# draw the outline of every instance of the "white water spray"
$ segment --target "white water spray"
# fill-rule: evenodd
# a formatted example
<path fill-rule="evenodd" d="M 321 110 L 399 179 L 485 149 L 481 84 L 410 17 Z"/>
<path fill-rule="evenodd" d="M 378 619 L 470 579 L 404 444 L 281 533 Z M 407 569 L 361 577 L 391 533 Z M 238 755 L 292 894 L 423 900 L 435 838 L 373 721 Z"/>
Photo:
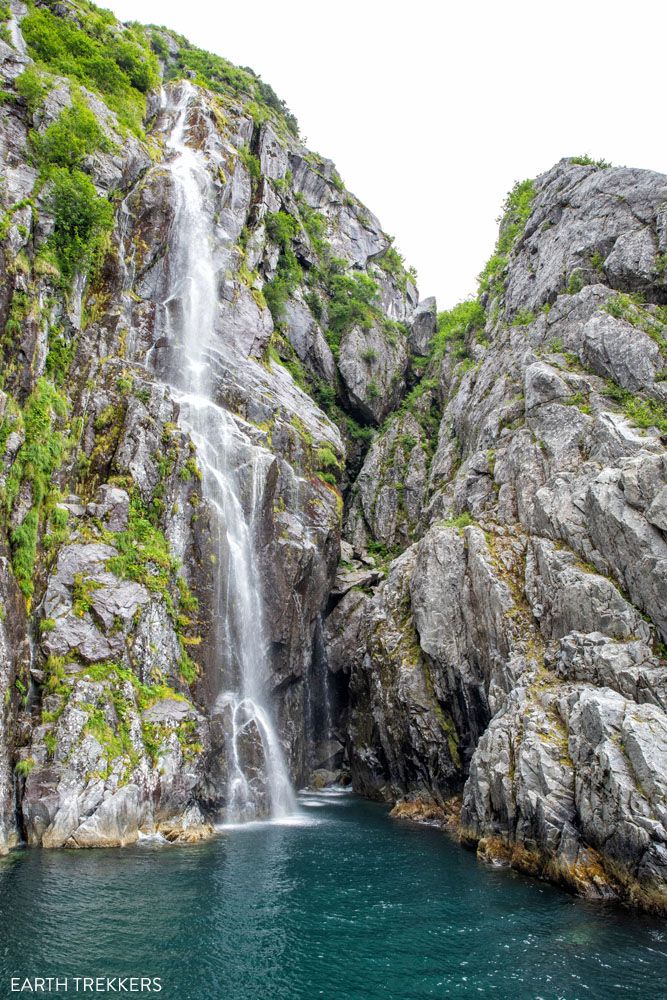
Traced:
<path fill-rule="evenodd" d="M 181 409 L 181 423 L 195 444 L 203 478 L 203 492 L 212 509 L 218 561 L 214 605 L 214 634 L 220 661 L 221 690 L 214 711 L 222 717 L 226 734 L 229 773 L 226 818 L 233 822 L 252 820 L 267 814 L 276 819 L 294 813 L 296 806 L 282 748 L 268 705 L 269 660 L 263 620 L 262 598 L 253 537 L 255 515 L 261 503 L 264 479 L 272 458 L 266 451 L 251 444 L 229 413 L 215 403 L 208 354 L 215 336 L 218 307 L 216 268 L 212 250 L 213 236 L 210 213 L 205 209 L 211 193 L 211 180 L 203 153 L 188 144 L 188 115 L 197 91 L 187 81 L 174 90 L 175 104 L 169 106 L 177 118 L 166 145 L 171 154 L 167 164 L 173 180 L 176 205 L 170 248 L 171 293 L 165 302 L 168 337 L 181 359 L 169 376 Z"/>

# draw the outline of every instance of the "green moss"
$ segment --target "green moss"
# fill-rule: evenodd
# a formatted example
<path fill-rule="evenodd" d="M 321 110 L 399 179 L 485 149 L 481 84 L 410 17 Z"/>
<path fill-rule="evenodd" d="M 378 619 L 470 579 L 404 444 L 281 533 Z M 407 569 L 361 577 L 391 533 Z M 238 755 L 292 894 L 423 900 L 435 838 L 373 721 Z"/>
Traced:
<path fill-rule="evenodd" d="M 533 311 L 525 309 L 519 309 L 513 317 L 511 326 L 516 327 L 522 327 L 530 325 L 535 321 L 536 317 L 535 313 Z"/>
<path fill-rule="evenodd" d="M 172 553 L 167 539 L 157 523 L 160 510 L 159 506 L 151 511 L 136 493 L 131 496 L 127 530 L 119 532 L 102 531 L 103 540 L 115 547 L 119 553 L 108 561 L 107 568 L 121 579 L 129 579 L 142 584 L 149 590 L 161 596 L 175 629 L 181 650 L 180 671 L 182 677 L 188 684 L 193 683 L 198 675 L 198 667 L 188 654 L 185 645 L 198 643 L 198 638 L 187 635 L 193 624 L 189 615 L 197 611 L 198 601 L 190 591 L 185 580 L 179 573 L 180 564 Z"/>
<path fill-rule="evenodd" d="M 100 589 L 102 585 L 91 578 L 84 577 L 82 573 L 75 574 L 72 586 L 72 611 L 76 616 L 81 617 L 90 612 L 93 606 L 93 596 L 96 590 Z"/>
<path fill-rule="evenodd" d="M 199 669 L 197 665 L 184 650 L 179 663 L 179 671 L 181 676 L 186 683 L 190 685 L 196 681 L 199 673 Z"/>
<path fill-rule="evenodd" d="M 140 759 L 131 734 L 131 717 L 135 707 L 140 714 L 157 702 L 166 699 L 187 702 L 185 697 L 164 683 L 146 684 L 140 681 L 130 669 L 110 660 L 86 665 L 82 673 L 75 676 L 78 680 L 82 675 L 104 685 L 104 691 L 96 703 L 83 705 L 88 717 L 83 732 L 92 735 L 101 746 L 107 764 L 100 776 L 106 779 L 120 760 L 125 764 L 121 782 L 127 781 Z M 46 666 L 48 678 L 47 689 L 60 695 L 61 703 L 55 711 L 42 713 L 42 723 L 49 726 L 58 720 L 73 690 L 72 681 L 68 683 L 62 670 L 62 660 L 54 664 L 55 658 L 50 658 Z M 171 727 L 142 722 L 142 741 L 147 754 L 156 765 L 164 739 L 172 733 Z M 196 739 L 196 724 L 187 719 L 177 727 L 176 732 L 186 759 L 191 760 L 203 749 Z M 49 731 L 44 738 L 51 757 L 55 752 L 57 741 L 55 732 Z M 54 666 L 60 678 L 56 686 L 53 682 Z M 128 684 L 132 690 L 128 694 Z"/>
<path fill-rule="evenodd" d="M 248 146 L 244 146 L 239 151 L 239 158 L 250 174 L 251 182 L 254 191 L 262 176 L 261 166 L 259 158 L 253 154 Z"/>
<path fill-rule="evenodd" d="M 476 523 L 469 512 L 465 511 L 458 515 L 438 522 L 438 526 L 456 529 L 459 535 L 463 534 L 463 529 Z"/>
<path fill-rule="evenodd" d="M 340 472 L 341 463 L 332 450 L 327 446 L 321 446 L 316 450 L 315 458 L 318 470 L 326 472 Z"/>
<path fill-rule="evenodd" d="M 262 291 L 267 305 L 271 312 L 275 324 L 279 327 L 285 318 L 285 306 L 290 296 L 301 282 L 303 275 L 292 246 L 292 241 L 298 230 L 298 225 L 295 219 L 283 211 L 267 215 L 267 234 L 280 248 L 280 253 L 276 273 L 272 279 L 265 284 Z"/>
<path fill-rule="evenodd" d="M 48 352 L 45 363 L 45 374 L 58 388 L 62 388 L 68 377 L 76 348 L 76 341 L 67 337 L 62 326 L 50 323 L 48 331 Z"/>
<path fill-rule="evenodd" d="M 18 776 L 27 777 L 34 769 L 37 765 L 37 762 L 34 757 L 30 757 L 23 760 L 18 761 L 15 768 L 15 772 Z"/>
<path fill-rule="evenodd" d="M 454 722 L 451 716 L 445 712 L 437 696 L 429 666 L 426 661 L 422 661 L 425 681 L 435 715 L 446 739 L 451 760 L 457 768 L 461 768 L 460 743 L 460 738 Z"/>
<path fill-rule="evenodd" d="M 57 739 L 54 732 L 47 732 L 44 736 L 44 744 L 47 752 L 47 756 L 52 760 L 54 756 L 57 748 Z"/>
<path fill-rule="evenodd" d="M 30 489 L 31 506 L 22 523 L 11 534 L 13 569 L 20 587 L 26 597 L 30 597 L 34 589 L 34 577 L 39 529 L 43 521 L 43 514 L 55 500 L 53 478 L 63 461 L 69 444 L 67 432 L 56 425 L 67 416 L 68 403 L 63 394 L 46 378 L 41 378 L 25 405 L 23 415 L 25 439 L 9 472 L 5 489 L 5 504 L 7 515 L 11 513 L 23 483 Z"/>

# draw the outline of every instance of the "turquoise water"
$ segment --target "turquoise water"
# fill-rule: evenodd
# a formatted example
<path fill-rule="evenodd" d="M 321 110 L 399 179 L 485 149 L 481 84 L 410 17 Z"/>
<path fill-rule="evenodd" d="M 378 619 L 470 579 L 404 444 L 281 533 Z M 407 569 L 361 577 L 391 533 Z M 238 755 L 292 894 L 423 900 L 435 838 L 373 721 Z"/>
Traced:
<path fill-rule="evenodd" d="M 164 1000 L 417 1000 L 434 997 L 490 997 L 511 1000 L 605 1000 L 609 997 L 658 999 L 666 996 L 667 928 L 662 923 L 581 902 L 544 884 L 483 866 L 439 831 L 390 820 L 384 808 L 343 793 L 303 795 L 301 825 L 262 825 L 229 831 L 212 843 L 191 847 L 161 846 L 149 843 L 118 851 L 21 851 L 0 860 L 0 995 L 9 997 L 10 976 L 160 976 Z"/>

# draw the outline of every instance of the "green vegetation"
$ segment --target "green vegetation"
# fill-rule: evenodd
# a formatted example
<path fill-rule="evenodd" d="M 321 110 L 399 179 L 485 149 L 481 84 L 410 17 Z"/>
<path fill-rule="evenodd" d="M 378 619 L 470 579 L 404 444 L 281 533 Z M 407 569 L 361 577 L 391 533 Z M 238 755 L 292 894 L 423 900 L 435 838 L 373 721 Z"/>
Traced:
<path fill-rule="evenodd" d="M 284 249 L 290 245 L 293 238 L 297 235 L 298 229 L 298 224 L 295 218 L 288 213 L 282 211 L 275 213 L 269 213 L 266 218 L 265 222 L 267 233 L 270 239 Z"/>
<path fill-rule="evenodd" d="M 294 195 L 298 206 L 300 220 L 314 250 L 320 259 L 327 259 L 330 255 L 330 248 L 326 239 L 327 225 L 326 217 L 320 212 L 310 207 L 302 194 L 298 192 Z"/>
<path fill-rule="evenodd" d="M 302 280 L 302 273 L 292 246 L 292 240 L 298 231 L 298 225 L 295 219 L 286 212 L 270 213 L 266 218 L 267 235 L 281 248 L 276 273 L 272 279 L 263 286 L 264 297 L 272 315 L 275 324 L 279 327 L 285 317 L 285 307 L 289 297 Z"/>
<path fill-rule="evenodd" d="M 524 327 L 530 325 L 535 321 L 536 317 L 535 313 L 533 311 L 525 309 L 519 309 L 513 317 L 511 325 L 515 327 Z"/>
<path fill-rule="evenodd" d="M 59 495 L 53 481 L 55 474 L 61 465 L 68 449 L 69 441 L 66 430 L 59 428 L 68 412 L 68 401 L 47 378 L 40 378 L 23 411 L 24 441 L 10 470 L 5 487 L 5 507 L 8 517 L 23 486 L 30 490 L 31 505 L 21 524 L 11 532 L 12 564 L 16 578 L 25 597 L 30 598 L 34 589 L 34 575 L 39 531 L 44 522 L 45 513 L 54 505 Z"/>
<path fill-rule="evenodd" d="M 295 382 L 304 392 L 310 393 L 309 378 L 300 359 L 289 340 L 277 329 L 275 329 L 268 343 L 266 353 L 266 358 L 283 366 L 290 374 Z"/>
<path fill-rule="evenodd" d="M 368 551 L 374 558 L 381 568 L 386 568 L 391 561 L 399 555 L 401 550 L 400 546 L 389 547 L 382 542 L 374 540 L 369 540 L 367 544 Z"/>
<path fill-rule="evenodd" d="M 437 386 L 437 380 L 423 377 L 418 384 L 413 387 L 402 402 L 399 413 L 410 413 L 420 426 L 422 433 L 422 446 L 429 462 L 432 456 L 437 438 L 440 416 L 440 412 L 434 390 Z"/>
<path fill-rule="evenodd" d="M 591 256 L 590 261 L 591 267 L 596 271 L 599 276 L 604 277 L 604 257 L 602 253 L 596 250 Z"/>
<path fill-rule="evenodd" d="M 239 158 L 249 172 L 253 189 L 255 189 L 261 179 L 262 175 L 260 160 L 255 154 L 253 154 L 248 146 L 243 146 L 239 151 Z"/>
<path fill-rule="evenodd" d="M 565 400 L 564 401 L 564 405 L 571 406 L 576 406 L 582 412 L 586 414 L 590 414 L 591 408 L 585 393 L 581 391 L 577 391 Z"/>
<path fill-rule="evenodd" d="M 34 769 L 37 765 L 37 762 L 33 756 L 25 759 L 18 761 L 15 768 L 15 773 L 21 777 L 27 777 Z"/>
<path fill-rule="evenodd" d="M 632 394 L 629 390 L 624 389 L 609 380 L 605 393 L 607 397 L 619 404 L 627 418 L 637 427 L 645 429 L 655 427 L 663 434 L 667 434 L 667 407 L 662 403 L 653 399 L 645 399 Z"/>
<path fill-rule="evenodd" d="M 342 273 L 341 262 L 334 260 L 326 279 L 326 283 L 330 298 L 328 310 L 328 328 L 325 334 L 333 355 L 338 358 L 342 337 L 356 325 L 366 330 L 370 329 L 374 320 L 379 317 L 378 299 L 379 291 L 377 283 L 365 272 Z"/>
<path fill-rule="evenodd" d="M 51 87 L 51 75 L 40 70 L 36 65 L 30 64 L 15 81 L 16 90 L 25 100 L 31 113 L 35 112 L 42 104 Z"/>
<path fill-rule="evenodd" d="M 516 183 L 504 203 L 499 236 L 494 253 L 479 276 L 479 294 L 489 293 L 493 296 L 500 295 L 504 289 L 504 275 L 509 262 L 509 256 L 516 243 L 523 233 L 531 211 L 535 193 L 534 183 L 531 179 Z"/>
<path fill-rule="evenodd" d="M 103 259 L 113 225 L 114 215 L 112 204 L 98 196 L 94 185 L 89 176 L 77 170 L 71 172 L 64 168 L 54 168 L 50 175 L 53 185 L 50 199 L 55 221 L 54 231 L 47 243 L 47 248 L 52 250 L 57 260 L 64 282 L 70 283 L 76 272 L 93 273 Z"/>
<path fill-rule="evenodd" d="M 131 497 L 127 530 L 117 533 L 103 532 L 103 539 L 117 548 L 119 554 L 108 560 L 107 568 L 121 579 L 129 579 L 144 585 L 149 591 L 160 594 L 175 628 L 181 649 L 180 673 L 187 684 L 194 682 L 198 674 L 198 667 L 189 656 L 185 647 L 194 642 L 185 633 L 192 624 L 189 615 L 197 609 L 197 601 L 190 591 L 184 579 L 178 575 L 179 563 L 172 554 L 168 541 L 158 525 L 161 501 L 154 501 L 153 510 L 149 510 L 136 492 Z M 178 594 L 173 596 L 174 583 Z"/>
<path fill-rule="evenodd" d="M 55 277 L 60 271 L 63 285 L 68 288 L 76 272 L 92 274 L 102 260 L 113 224 L 113 206 L 104 198 L 99 196 L 90 177 L 78 168 L 86 157 L 97 150 L 111 152 L 113 148 L 96 117 L 76 88 L 72 94 L 72 104 L 41 134 L 31 132 L 30 137 L 33 153 L 40 170 L 39 188 L 48 184 L 47 201 L 55 219 L 54 230 L 37 258 L 42 267 L 50 268 Z"/>
<path fill-rule="evenodd" d="M 404 259 L 400 253 L 391 245 L 381 256 L 376 259 L 375 263 L 386 272 L 394 277 L 399 288 L 405 294 L 407 287 L 408 280 L 410 276 L 406 269 Z"/>
<path fill-rule="evenodd" d="M 569 295 L 574 295 L 581 291 L 584 286 L 584 278 L 582 272 L 579 270 L 575 270 L 570 276 L 566 288 L 566 293 Z"/>
<path fill-rule="evenodd" d="M 641 330 L 653 339 L 658 345 L 663 353 L 667 356 L 667 306 L 655 306 L 651 312 L 645 307 L 641 296 L 637 294 L 633 295 L 617 293 L 614 297 L 608 300 L 604 307 L 609 314 L 616 318 L 622 319 Z"/>
<path fill-rule="evenodd" d="M 11 32 L 7 24 L 11 17 L 11 9 L 7 0 L 0 0 L 0 39 L 10 46 L 13 45 Z"/>
<path fill-rule="evenodd" d="M 130 669 L 111 660 L 87 665 L 84 672 L 89 679 L 104 684 L 105 690 L 96 703 L 86 703 L 82 705 L 88 716 L 83 732 L 93 736 L 101 746 L 107 765 L 100 776 L 106 779 L 120 760 L 125 764 L 120 783 L 126 782 L 141 759 L 131 733 L 131 716 L 136 712 L 141 714 L 158 701 L 166 699 L 188 702 L 182 695 L 161 681 L 151 684 L 142 683 Z M 47 725 L 57 721 L 69 699 L 72 689 L 63 672 L 63 660 L 51 656 L 46 664 L 47 690 L 60 695 L 62 704 L 55 711 L 42 713 L 42 723 Z M 161 724 L 142 722 L 142 743 L 153 764 L 157 763 L 164 741 L 172 731 L 171 727 Z M 178 725 L 175 731 L 186 760 L 193 759 L 202 749 L 196 738 L 196 724 L 191 720 L 185 720 Z M 46 733 L 45 742 L 52 757 L 58 743 L 53 731 Z"/>
<path fill-rule="evenodd" d="M 469 513 L 470 512 L 465 511 L 458 515 L 438 522 L 438 526 L 456 529 L 459 535 L 461 535 L 464 528 L 476 523 Z"/>
<path fill-rule="evenodd" d="M 143 121 L 146 110 L 146 93 L 159 85 L 159 65 L 146 33 L 139 25 L 120 26 L 111 12 L 99 9 L 84 0 L 77 0 L 71 4 L 76 18 L 57 16 L 46 8 L 32 5 L 22 23 L 22 31 L 31 56 L 41 69 L 76 80 L 88 89 L 101 95 L 107 104 L 117 114 L 120 124 L 139 137 L 143 137 Z"/>
<path fill-rule="evenodd" d="M 339 472 L 341 465 L 340 461 L 331 449 L 327 446 L 322 446 L 317 449 L 315 458 L 318 469 L 322 471 L 332 471 Z"/>
<path fill-rule="evenodd" d="M 458 304 L 450 310 L 438 313 L 437 328 L 432 347 L 432 357 L 436 360 L 440 360 L 448 349 L 453 349 L 455 357 L 466 357 L 465 336 L 473 331 L 483 331 L 486 319 L 485 310 L 477 300 L 468 300 Z"/>
<path fill-rule="evenodd" d="M 93 606 L 93 596 L 96 590 L 100 589 L 102 585 L 91 578 L 86 578 L 80 573 L 75 574 L 72 589 L 72 611 L 78 617 L 83 617 L 86 613 L 90 612 Z"/>
<path fill-rule="evenodd" d="M 48 127 L 43 134 L 31 132 L 31 143 L 37 160 L 39 164 L 73 168 L 79 166 L 86 157 L 98 149 L 108 152 L 113 152 L 113 145 L 107 137 L 93 112 L 79 93 L 75 92 L 72 96 L 72 105 L 62 111 L 57 120 Z"/>
<path fill-rule="evenodd" d="M 593 166 L 601 168 L 610 168 L 611 163 L 603 159 L 596 160 L 585 154 L 582 155 L 573 157 L 570 158 L 570 163 L 574 165 Z"/>

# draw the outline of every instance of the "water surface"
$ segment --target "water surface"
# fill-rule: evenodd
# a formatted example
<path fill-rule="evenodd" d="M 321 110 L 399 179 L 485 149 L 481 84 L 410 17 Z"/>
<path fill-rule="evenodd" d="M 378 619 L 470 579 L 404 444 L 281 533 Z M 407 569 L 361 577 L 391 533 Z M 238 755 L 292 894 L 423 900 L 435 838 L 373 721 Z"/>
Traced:
<path fill-rule="evenodd" d="M 390 820 L 384 808 L 343 793 L 301 795 L 302 822 L 285 825 L 259 825 L 229 830 L 214 842 L 190 848 L 147 843 L 116 851 L 19 851 L 0 861 L 0 996 L 10 997 L 9 976 L 160 975 L 164 1000 L 417 1000 L 434 997 L 491 997 L 506 1000 L 606 1000 L 610 997 L 657 999 L 666 995 L 667 929 L 663 923 L 582 902 L 549 886 L 505 871 L 487 868 L 437 830 Z"/>

